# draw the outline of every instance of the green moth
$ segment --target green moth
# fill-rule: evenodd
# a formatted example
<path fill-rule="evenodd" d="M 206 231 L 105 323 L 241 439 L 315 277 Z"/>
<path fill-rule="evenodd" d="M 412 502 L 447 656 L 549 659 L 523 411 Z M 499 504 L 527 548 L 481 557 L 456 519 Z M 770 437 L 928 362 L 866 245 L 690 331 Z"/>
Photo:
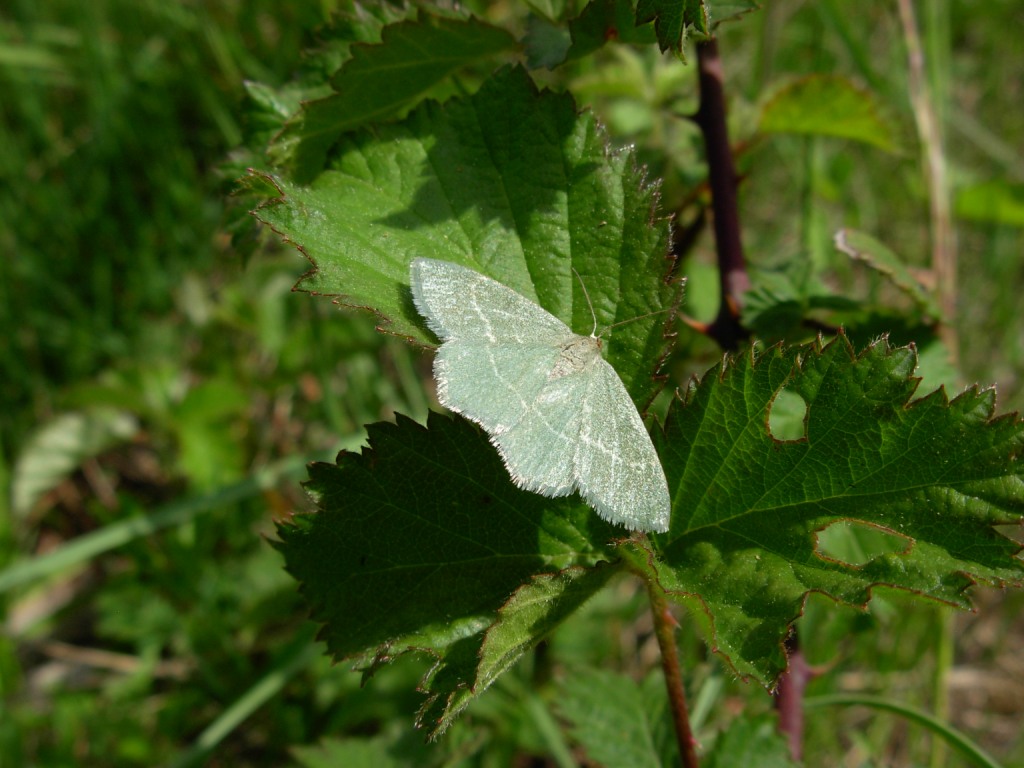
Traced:
<path fill-rule="evenodd" d="M 605 520 L 636 530 L 662 532 L 669 530 L 670 502 L 666 478 L 653 445 L 636 408 L 617 373 L 602 356 L 600 337 L 577 335 L 559 319 L 510 288 L 471 269 L 447 261 L 419 258 L 411 264 L 411 289 L 416 308 L 443 343 L 435 356 L 434 371 L 440 404 L 481 425 L 498 450 L 514 482 L 520 487 L 552 498 L 578 492 Z"/>

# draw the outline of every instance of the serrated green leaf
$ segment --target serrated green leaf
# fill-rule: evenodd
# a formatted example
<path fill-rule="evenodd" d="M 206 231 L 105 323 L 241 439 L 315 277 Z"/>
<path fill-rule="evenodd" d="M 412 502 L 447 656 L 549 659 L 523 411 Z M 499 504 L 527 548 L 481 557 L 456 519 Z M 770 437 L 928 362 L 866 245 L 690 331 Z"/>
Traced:
<path fill-rule="evenodd" d="M 814 311 L 854 311 L 860 306 L 853 298 L 833 294 L 810 271 L 808 263 L 805 259 L 796 259 L 783 263 L 773 269 L 750 269 L 751 288 L 744 294 L 742 308 L 742 323 L 762 340 L 800 340 L 795 335 L 801 331 L 800 327 Z"/>
<path fill-rule="evenodd" d="M 291 147 L 294 153 L 293 164 L 296 178 L 308 182 L 323 170 L 328 151 L 337 143 L 342 134 L 361 126 L 395 117 L 421 99 L 437 85 L 465 67 L 514 48 L 515 41 L 508 32 L 475 19 L 442 18 L 423 13 L 417 21 L 405 21 L 383 28 L 381 44 L 352 46 L 352 56 L 331 80 L 336 94 L 308 103 L 299 117 L 282 132 L 277 144 Z"/>
<path fill-rule="evenodd" d="M 428 430 L 400 416 L 397 425 L 380 424 L 369 427 L 370 448 L 359 455 L 341 454 L 337 465 L 312 464 L 308 486 L 321 511 L 280 527 L 281 548 L 289 571 L 298 579 L 315 618 L 325 624 L 321 634 L 335 658 L 358 658 L 369 664 L 370 670 L 409 650 L 432 653 L 438 660 L 422 684 L 428 698 L 417 719 L 434 736 L 448 726 L 466 705 L 618 572 L 605 545 L 622 535 L 577 500 L 547 498 L 517 489 L 481 432 L 463 420 L 431 414 Z"/>
<path fill-rule="evenodd" d="M 381 3 L 367 5 L 346 0 L 335 11 L 328 26 L 318 30 L 316 48 L 307 52 L 298 71 L 291 80 L 277 87 L 249 81 L 244 83 L 248 100 L 243 106 L 245 120 L 250 136 L 249 147 L 259 146 L 261 154 L 275 166 L 284 166 L 294 162 L 297 148 L 302 140 L 303 103 L 314 104 L 335 94 L 330 81 L 351 57 L 353 45 L 373 46 L 381 43 L 382 29 L 407 19 L 416 12 L 413 6 Z M 255 158 L 247 158 L 249 165 L 260 161 Z"/>
<path fill-rule="evenodd" d="M 944 385 L 948 391 L 957 391 L 962 387 L 960 371 L 951 363 L 949 350 L 941 338 L 934 323 L 926 318 L 915 318 L 906 312 L 900 313 L 882 308 L 858 314 L 854 323 L 851 319 L 845 330 L 847 337 L 855 348 L 865 347 L 884 336 L 892 346 L 903 346 L 913 344 L 917 357 L 917 364 L 913 375 L 920 380 L 917 394 L 929 393 Z"/>
<path fill-rule="evenodd" d="M 670 598 L 688 605 L 709 636 L 709 642 L 741 673 L 770 684 L 786 665 L 781 643 L 811 589 L 853 605 L 864 605 L 876 585 L 888 585 L 966 608 L 964 589 L 976 581 L 1019 584 L 1024 573 L 1016 545 L 992 526 L 1020 524 L 1024 510 L 1024 473 L 1021 466 L 1024 426 L 1015 416 L 994 418 L 994 391 L 969 389 L 950 402 L 942 390 L 911 402 L 915 386 L 913 349 L 893 349 L 879 341 L 856 357 L 844 336 L 827 343 L 786 349 L 777 346 L 753 357 L 748 355 L 712 369 L 670 412 L 664 433 L 655 435 L 674 501 L 671 532 L 656 539 L 659 560 L 639 551 L 633 566 L 650 568 Z M 825 558 L 816 550 L 815 532 L 839 520 L 861 521 L 907 539 L 907 551 L 879 556 L 857 569 Z M 804 438 L 779 443 L 766 426 L 773 398 L 784 389 L 801 397 L 808 406 Z"/>
<path fill-rule="evenodd" d="M 654 30 L 646 24 L 642 25 L 637 24 L 635 11 L 631 0 L 591 0 L 577 18 L 570 21 L 569 26 L 572 42 L 566 57 L 569 60 L 581 58 L 603 47 L 607 42 L 614 41 L 635 44 L 650 44 L 656 41 Z"/>
<path fill-rule="evenodd" d="M 378 2 L 368 3 L 357 0 L 343 0 L 331 16 L 331 26 L 324 30 L 318 30 L 317 41 L 321 47 L 325 39 L 344 50 L 356 43 L 377 43 L 381 41 L 384 28 L 401 22 L 414 20 L 418 12 L 416 4 L 401 2 Z M 337 72 L 338 66 L 329 69 L 332 74 Z M 317 54 L 321 53 L 321 48 L 317 47 Z"/>
<path fill-rule="evenodd" d="M 413 648 L 437 653 L 488 628 L 513 593 L 537 575 L 557 572 L 573 566 L 591 566 L 609 557 L 602 544 L 622 535 L 575 498 L 550 499 L 516 488 L 484 434 L 464 420 L 431 414 L 427 429 L 399 415 L 397 425 L 377 424 L 368 427 L 370 447 L 359 454 L 341 453 L 337 465 L 312 463 L 307 488 L 318 503 L 318 514 L 300 515 L 279 530 L 287 568 L 299 581 L 315 618 L 325 624 L 322 637 L 336 659 L 377 655 L 381 659 Z"/>
<path fill-rule="evenodd" d="M 701 40 L 711 37 L 712 29 L 720 23 L 733 20 L 761 6 L 752 0 L 638 0 L 636 11 L 637 25 L 654 21 L 656 38 L 662 52 L 670 50 L 682 57 L 685 40 L 692 35 Z"/>
<path fill-rule="evenodd" d="M 682 55 L 684 42 L 688 36 L 695 34 L 701 37 L 706 37 L 710 34 L 711 20 L 707 0 L 638 0 L 636 10 L 637 25 L 653 21 L 660 51 L 671 50 L 678 55 Z"/>
<path fill-rule="evenodd" d="M 741 717 L 734 720 L 724 732 L 719 735 L 704 762 L 707 768 L 747 768 L 752 765 L 761 768 L 795 768 L 799 765 L 791 759 L 785 738 L 778 731 L 777 717 L 771 715 Z"/>
<path fill-rule="evenodd" d="M 589 759 L 606 768 L 659 768 L 665 763 L 655 737 L 656 725 L 650 718 L 646 692 L 632 679 L 623 675 L 599 669 L 580 669 L 571 671 L 562 685 L 558 705 L 559 712 L 568 722 L 574 738 L 584 748 Z M 664 687 L 663 682 L 659 694 L 664 702 Z"/>
<path fill-rule="evenodd" d="M 284 121 L 298 109 L 301 103 L 302 92 L 295 89 L 275 89 L 266 84 L 252 81 L 245 81 L 243 85 L 247 96 L 252 103 L 252 107 L 248 112 L 249 118 L 257 121 L 261 127 L 268 126 L 280 128 Z"/>
<path fill-rule="evenodd" d="M 447 728 L 458 714 L 525 654 L 605 585 L 620 569 L 607 563 L 600 563 L 593 567 L 571 567 L 555 573 L 538 574 L 518 589 L 501 608 L 495 621 L 483 632 L 454 645 L 446 651 L 436 667 L 428 674 L 423 687 L 429 697 L 418 716 L 418 722 L 435 736 Z"/>
<path fill-rule="evenodd" d="M 737 19 L 755 10 L 759 10 L 762 6 L 754 0 L 709 0 L 708 4 L 710 17 L 714 26 L 729 21 Z"/>
<path fill-rule="evenodd" d="M 824 136 L 849 139 L 872 145 L 889 152 L 895 152 L 899 150 L 898 130 L 884 115 L 873 94 L 841 76 L 812 75 L 791 81 L 780 88 L 763 104 L 758 127 L 762 133 L 786 133 Z"/>
<path fill-rule="evenodd" d="M 862 263 L 884 276 L 898 289 L 905 294 L 924 312 L 932 318 L 938 319 L 942 315 L 935 298 L 914 277 L 900 258 L 886 246 L 871 236 L 859 231 L 847 229 L 837 231 L 834 240 L 837 250 Z"/>
<path fill-rule="evenodd" d="M 410 261 L 420 255 L 468 265 L 535 300 L 578 332 L 590 334 L 594 321 L 579 279 L 586 285 L 600 327 L 635 319 L 605 335 L 607 356 L 636 402 L 645 405 L 660 386 L 652 377 L 667 349 L 664 327 L 672 315 L 649 315 L 676 302 L 681 287 L 664 281 L 670 267 L 666 223 L 653 221 L 657 190 L 647 185 L 630 152 L 611 153 L 591 114 L 577 114 L 571 96 L 537 91 L 526 73 L 518 67 L 501 70 L 470 98 L 422 106 L 401 123 L 350 136 L 341 146 L 336 164 L 307 188 L 272 178 L 281 195 L 258 208 L 256 216 L 299 247 L 315 267 L 298 285 L 309 292 L 339 296 L 344 305 L 374 308 L 388 330 L 426 342 L 433 341 L 412 303 L 408 287 Z"/>

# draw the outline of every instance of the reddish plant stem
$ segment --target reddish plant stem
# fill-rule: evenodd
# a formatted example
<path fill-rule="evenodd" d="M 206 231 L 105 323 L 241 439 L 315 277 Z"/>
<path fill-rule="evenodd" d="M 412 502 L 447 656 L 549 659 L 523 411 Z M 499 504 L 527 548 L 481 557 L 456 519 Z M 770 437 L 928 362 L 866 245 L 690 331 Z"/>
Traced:
<path fill-rule="evenodd" d="M 660 588 L 656 583 L 648 582 L 648 591 L 651 603 L 656 637 L 659 644 L 663 672 L 673 718 L 673 722 L 683 768 L 697 768 L 696 742 L 692 733 L 679 661 L 678 651 L 675 639 L 675 630 L 678 625 Z"/>
<path fill-rule="evenodd" d="M 749 334 L 742 326 L 739 319 L 743 294 L 750 286 L 742 245 L 738 204 L 738 181 L 726 124 L 726 105 L 723 83 L 723 72 L 716 39 L 697 44 L 700 99 L 699 106 L 694 118 L 704 137 L 712 198 L 712 206 L 720 284 L 720 307 L 717 317 L 705 331 L 725 350 L 734 350 Z"/>
<path fill-rule="evenodd" d="M 804 731 L 803 699 L 806 686 L 815 674 L 800 649 L 797 636 L 795 632 L 786 640 L 786 648 L 788 659 L 787 669 L 780 679 L 779 684 L 774 694 L 775 705 L 779 713 L 779 730 L 787 736 L 790 753 L 793 760 L 799 763 L 802 759 L 802 750 Z"/>

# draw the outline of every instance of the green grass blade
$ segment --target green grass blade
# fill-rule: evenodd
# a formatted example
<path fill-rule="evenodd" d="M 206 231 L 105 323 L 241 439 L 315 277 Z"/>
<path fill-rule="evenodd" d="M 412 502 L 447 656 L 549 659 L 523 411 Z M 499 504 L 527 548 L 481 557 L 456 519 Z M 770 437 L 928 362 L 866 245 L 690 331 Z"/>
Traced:
<path fill-rule="evenodd" d="M 227 736 L 257 710 L 280 692 L 293 677 L 319 657 L 323 650 L 313 639 L 314 630 L 310 626 L 271 670 L 232 704 L 201 733 L 191 747 L 177 756 L 170 764 L 171 768 L 182 768 L 198 764 Z"/>
<path fill-rule="evenodd" d="M 989 768 L 1001 768 L 1001 765 L 970 739 L 946 723 L 927 713 L 915 708 L 877 696 L 853 694 L 836 694 L 810 697 L 804 701 L 805 708 L 812 708 L 837 705 L 844 706 L 859 705 L 894 713 L 929 730 L 947 743 L 973 765 Z"/>
<path fill-rule="evenodd" d="M 185 523 L 204 513 L 246 499 L 278 484 L 283 480 L 301 475 L 309 457 L 293 457 L 258 470 L 244 480 L 206 495 L 174 502 L 145 517 L 135 517 L 114 523 L 94 532 L 79 537 L 46 555 L 19 562 L 0 572 L 0 594 L 12 589 L 63 571 L 138 538 L 150 535 L 165 528 Z"/>
<path fill-rule="evenodd" d="M 578 764 L 573 757 L 572 750 L 565 737 L 565 732 L 556 721 L 549 707 L 536 691 L 529 688 L 513 675 L 506 675 L 501 680 L 501 687 L 509 694 L 511 699 L 520 702 L 543 740 L 548 750 L 548 757 L 559 768 L 572 768 Z"/>

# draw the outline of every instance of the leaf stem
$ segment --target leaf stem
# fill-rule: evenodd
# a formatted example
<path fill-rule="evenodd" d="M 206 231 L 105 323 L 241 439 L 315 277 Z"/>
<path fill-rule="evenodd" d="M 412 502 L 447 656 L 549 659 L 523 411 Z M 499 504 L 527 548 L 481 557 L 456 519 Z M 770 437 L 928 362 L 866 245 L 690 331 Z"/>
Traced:
<path fill-rule="evenodd" d="M 804 731 L 803 702 L 806 686 L 814 675 L 799 645 L 798 637 L 795 632 L 786 639 L 786 649 L 788 660 L 787 669 L 780 679 L 778 687 L 774 694 L 775 705 L 779 713 L 779 730 L 788 737 L 790 755 L 795 762 L 801 762 Z"/>
<path fill-rule="evenodd" d="M 712 200 L 713 220 L 719 269 L 721 303 L 717 317 L 707 329 L 707 333 L 724 349 L 733 351 L 748 334 L 739 321 L 743 294 L 750 286 L 742 245 L 738 207 L 738 181 L 726 124 L 726 109 L 723 82 L 724 77 L 716 39 L 697 44 L 700 101 L 694 120 L 701 130 L 705 143 Z"/>
<path fill-rule="evenodd" d="M 677 647 L 675 639 L 675 630 L 678 624 L 672 613 L 663 593 L 656 582 L 648 580 L 647 586 L 651 604 L 656 636 L 659 644 L 662 666 L 683 768 L 697 768 L 696 742 L 693 736 L 682 678 Z"/>

